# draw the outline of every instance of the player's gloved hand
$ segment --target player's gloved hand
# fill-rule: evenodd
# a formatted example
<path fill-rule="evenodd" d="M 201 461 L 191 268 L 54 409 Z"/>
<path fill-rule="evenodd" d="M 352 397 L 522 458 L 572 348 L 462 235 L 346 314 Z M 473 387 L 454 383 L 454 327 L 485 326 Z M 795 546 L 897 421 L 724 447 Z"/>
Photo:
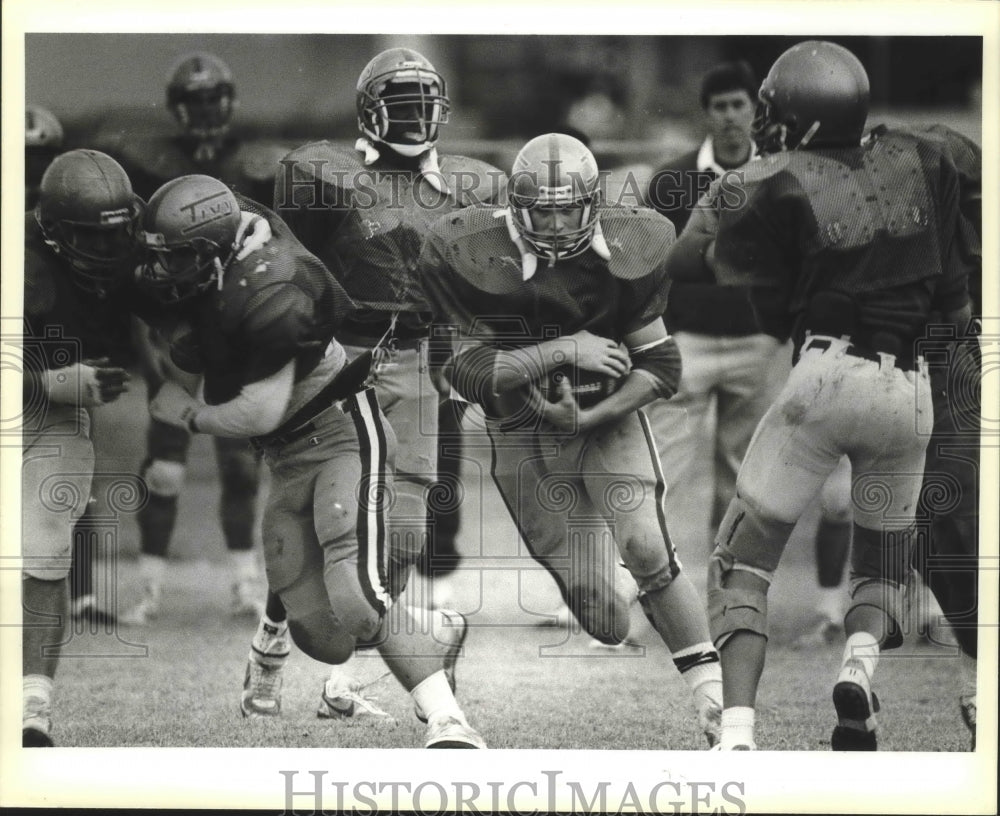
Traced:
<path fill-rule="evenodd" d="M 107 358 L 87 360 L 57 369 L 50 369 L 45 372 L 45 382 L 46 392 L 50 401 L 55 403 L 72 404 L 84 407 L 96 407 L 113 401 L 126 391 L 130 376 L 126 370 L 110 365 Z"/>
<path fill-rule="evenodd" d="M 193 424 L 194 419 L 202 403 L 193 397 L 180 386 L 173 382 L 167 380 L 149 403 L 149 412 L 152 417 L 164 423 L 193 432 L 196 430 Z"/>
<path fill-rule="evenodd" d="M 241 218 L 240 225 L 237 231 L 235 244 L 239 248 L 236 257 L 237 261 L 242 260 L 254 252 L 264 247 L 270 240 L 272 236 L 272 231 L 267 220 L 261 216 L 251 213 L 241 211 Z"/>
<path fill-rule="evenodd" d="M 569 337 L 575 352 L 575 363 L 578 368 L 607 375 L 616 378 L 624 375 L 628 372 L 629 364 L 629 357 L 627 352 L 614 341 L 594 334 L 586 330 L 580 330 Z"/>

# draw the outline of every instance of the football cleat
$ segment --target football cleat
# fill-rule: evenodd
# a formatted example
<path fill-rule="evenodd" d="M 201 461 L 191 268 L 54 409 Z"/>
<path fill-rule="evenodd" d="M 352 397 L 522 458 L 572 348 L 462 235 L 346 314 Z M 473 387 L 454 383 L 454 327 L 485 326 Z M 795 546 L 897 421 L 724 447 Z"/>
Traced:
<path fill-rule="evenodd" d="M 722 710 L 720 705 L 713 704 L 705 707 L 698 711 L 698 718 L 700 726 L 710 749 L 720 744 L 721 736 L 721 728 Z"/>
<path fill-rule="evenodd" d="M 71 615 L 74 621 L 94 628 L 105 627 L 111 628 L 117 623 L 115 615 L 99 607 L 92 595 L 86 595 L 74 600 Z"/>
<path fill-rule="evenodd" d="M 451 715 L 443 715 L 430 722 L 428 726 L 425 748 L 441 749 L 446 748 L 469 749 L 483 749 L 487 747 L 481 735 L 468 725 L 464 718 Z"/>
<path fill-rule="evenodd" d="M 234 617 L 251 617 L 258 620 L 264 613 L 266 604 L 255 584 L 250 581 L 242 580 L 233 584 L 232 591 L 233 597 L 231 610 Z"/>
<path fill-rule="evenodd" d="M 120 617 L 120 621 L 125 625 L 142 626 L 159 615 L 160 610 L 161 590 L 157 585 L 147 584 L 144 588 L 143 595 L 139 602 Z"/>
<path fill-rule="evenodd" d="M 240 705 L 241 712 L 244 717 L 252 719 L 279 716 L 281 709 L 281 692 L 284 670 L 290 651 L 286 627 L 283 632 L 265 623 L 254 637 L 247 664 Z"/>
<path fill-rule="evenodd" d="M 963 695 L 960 699 L 960 709 L 962 718 L 971 735 L 971 745 L 970 750 L 975 751 L 976 747 L 976 717 L 977 713 L 976 694 L 971 695 Z"/>
<path fill-rule="evenodd" d="M 22 747 L 26 748 L 41 747 L 53 747 L 54 744 L 50 736 L 47 732 L 37 728 L 25 726 L 22 731 Z"/>
<path fill-rule="evenodd" d="M 317 717 L 323 719 L 333 719 L 350 720 L 365 717 L 394 722 L 392 715 L 377 706 L 374 698 L 364 696 L 361 692 L 362 687 L 359 681 L 341 676 L 327 680 L 322 691 Z"/>
<path fill-rule="evenodd" d="M 720 742 L 715 743 L 709 750 L 716 751 L 756 751 L 757 747 L 755 743 L 747 744 L 743 743 L 735 745 L 729 748 L 724 748 Z"/>
<path fill-rule="evenodd" d="M 871 692 L 868 678 L 859 660 L 851 659 L 846 662 L 839 675 L 833 691 L 833 700 L 838 718 L 838 725 L 834 728 L 831 738 L 831 746 L 833 751 L 877 751 L 876 722 L 874 714 L 879 711 L 879 703 L 877 697 Z"/>

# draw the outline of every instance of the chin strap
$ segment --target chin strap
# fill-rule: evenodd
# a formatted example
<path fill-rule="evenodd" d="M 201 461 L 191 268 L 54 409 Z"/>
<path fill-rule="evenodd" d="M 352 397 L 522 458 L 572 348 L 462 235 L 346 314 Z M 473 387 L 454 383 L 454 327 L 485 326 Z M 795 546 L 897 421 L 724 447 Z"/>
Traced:
<path fill-rule="evenodd" d="M 425 179 L 431 187 L 441 194 L 450 195 L 450 190 L 440 168 L 436 147 L 432 147 L 420 155 L 419 168 L 419 175 Z M 377 161 L 381 154 L 375 144 L 367 138 L 359 137 L 355 144 L 355 150 L 364 153 L 364 163 L 367 167 Z"/>

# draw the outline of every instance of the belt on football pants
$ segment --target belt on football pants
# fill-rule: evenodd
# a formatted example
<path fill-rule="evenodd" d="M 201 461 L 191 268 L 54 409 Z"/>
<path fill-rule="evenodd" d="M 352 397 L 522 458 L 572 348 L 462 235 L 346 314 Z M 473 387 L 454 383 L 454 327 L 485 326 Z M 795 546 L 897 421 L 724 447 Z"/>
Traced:
<path fill-rule="evenodd" d="M 879 353 L 865 349 L 853 344 L 848 344 L 844 349 L 845 354 L 874 362 L 881 363 L 883 358 Z M 804 352 L 811 349 L 828 350 L 833 344 L 832 340 L 820 338 L 807 338 L 800 351 Z M 913 371 L 917 368 L 914 360 L 904 360 L 893 355 L 887 355 L 893 358 L 894 366 L 904 371 Z"/>
<path fill-rule="evenodd" d="M 363 354 L 343 367 L 332 380 L 293 415 L 274 431 L 268 434 L 251 438 L 250 441 L 254 448 L 260 450 L 266 447 L 287 445 L 309 435 L 318 429 L 318 425 L 314 420 L 337 402 L 348 398 L 364 390 L 372 363 L 372 355 L 370 351 Z"/>

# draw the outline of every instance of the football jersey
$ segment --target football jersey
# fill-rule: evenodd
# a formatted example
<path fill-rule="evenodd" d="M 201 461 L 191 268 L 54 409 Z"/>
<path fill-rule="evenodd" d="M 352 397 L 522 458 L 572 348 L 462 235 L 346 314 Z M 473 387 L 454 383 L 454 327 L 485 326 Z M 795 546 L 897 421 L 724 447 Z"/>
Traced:
<path fill-rule="evenodd" d="M 600 209 L 600 223 L 611 257 L 606 261 L 590 249 L 580 255 L 549 265 L 540 257 L 535 275 L 524 281 L 520 253 L 509 234 L 502 209 L 472 207 L 440 219 L 430 228 L 420 261 L 420 274 L 429 299 L 434 304 L 436 323 L 454 325 L 461 342 L 489 344 L 502 349 L 515 349 L 586 330 L 618 342 L 662 316 L 667 303 L 668 285 L 665 262 L 675 231 L 668 219 L 648 209 L 607 207 Z M 595 375 L 563 366 L 552 373 L 567 376 L 575 387 L 589 387 Z M 495 413 L 509 413 L 509 409 L 483 405 Z"/>
<path fill-rule="evenodd" d="M 324 357 L 337 329 L 354 306 L 349 297 L 316 257 L 307 252 L 282 221 L 266 208 L 239 196 L 240 209 L 267 217 L 273 236 L 265 246 L 240 261 L 233 260 L 226 268 L 220 286 L 194 302 L 188 317 L 193 334 L 172 351 L 175 362 L 195 360 L 204 378 L 206 402 L 214 405 L 236 398 L 243 386 L 268 378 L 294 360 L 296 383 L 308 376 Z M 192 371 L 192 364 L 182 366 Z"/>
<path fill-rule="evenodd" d="M 274 206 L 308 250 L 319 257 L 373 322 L 385 318 L 387 313 L 402 312 L 401 324 L 417 327 L 425 323 L 429 309 L 418 280 L 417 261 L 426 230 L 442 215 L 467 206 L 489 203 L 504 195 L 506 176 L 485 162 L 458 156 L 439 157 L 440 176 L 445 192 L 439 191 L 417 170 L 393 165 L 385 156 L 366 166 L 363 152 L 322 141 L 303 146 L 286 156 L 275 182 Z"/>
<path fill-rule="evenodd" d="M 946 312 L 966 304 L 969 268 L 959 242 L 959 185 L 953 164 L 928 141 L 896 131 L 852 148 L 781 152 L 744 166 L 744 196 L 737 206 L 719 206 L 715 255 L 722 263 L 744 274 L 751 283 L 751 298 L 763 329 L 779 336 L 795 335 L 799 340 L 805 330 L 856 336 L 890 334 L 905 343 L 920 334 L 933 307 Z M 817 295 L 824 294 L 826 304 L 840 303 L 835 310 L 825 306 L 822 315 L 806 314 Z M 814 324 L 819 316 L 825 324 L 821 328 Z"/>

